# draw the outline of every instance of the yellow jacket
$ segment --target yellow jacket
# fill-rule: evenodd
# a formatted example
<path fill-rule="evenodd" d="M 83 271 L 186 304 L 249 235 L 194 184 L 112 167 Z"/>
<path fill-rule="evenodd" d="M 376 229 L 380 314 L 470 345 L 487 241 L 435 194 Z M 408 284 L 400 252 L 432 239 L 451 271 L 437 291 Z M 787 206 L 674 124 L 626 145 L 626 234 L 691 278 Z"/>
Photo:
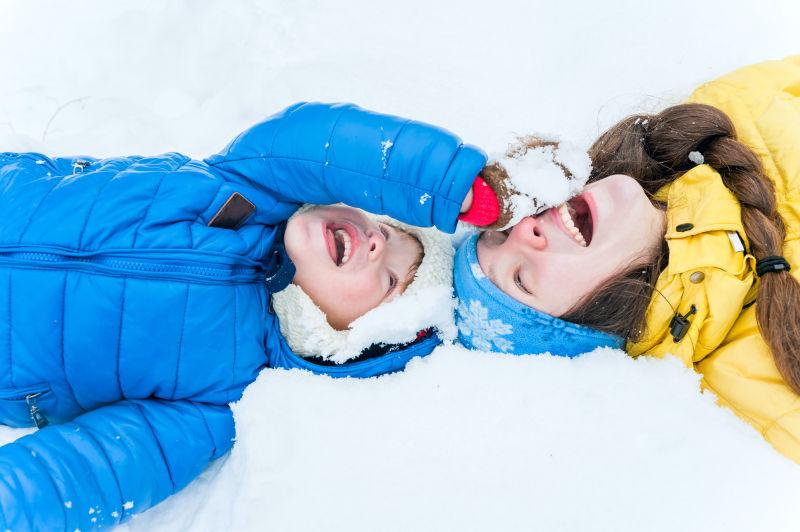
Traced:
<path fill-rule="evenodd" d="M 729 407 L 760 431 L 763 436 L 783 454 L 800 463 L 800 397 L 791 390 L 778 372 L 768 347 L 759 333 L 753 305 L 758 279 L 755 275 L 755 259 L 740 249 L 749 248 L 742 225 L 740 206 L 731 192 L 724 186 L 718 173 L 706 165 L 698 165 L 658 193 L 667 201 L 667 241 L 670 254 L 668 267 L 659 277 L 656 288 L 666 297 L 655 295 L 647 312 L 647 336 L 627 348 L 631 355 L 647 354 L 661 356 L 671 353 L 703 374 L 703 387 L 714 392 L 720 403 Z M 783 252 L 792 267 L 791 275 L 800 280 L 800 116 L 800 55 L 780 61 L 773 61 L 743 68 L 698 88 L 688 101 L 711 105 L 725 112 L 735 124 L 739 140 L 753 149 L 760 158 L 767 175 L 775 182 L 779 209 L 788 227 Z M 690 311 L 693 304 L 697 311 L 686 319 L 691 323 L 686 336 L 678 342 L 673 341 L 669 325 L 676 311 L 683 315 Z"/>

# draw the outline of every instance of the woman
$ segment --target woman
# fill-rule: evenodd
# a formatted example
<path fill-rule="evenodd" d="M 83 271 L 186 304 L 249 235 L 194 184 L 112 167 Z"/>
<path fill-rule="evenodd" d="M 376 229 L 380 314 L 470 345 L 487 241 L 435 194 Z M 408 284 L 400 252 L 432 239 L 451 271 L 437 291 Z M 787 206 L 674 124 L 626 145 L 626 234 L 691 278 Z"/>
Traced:
<path fill-rule="evenodd" d="M 800 463 L 800 287 L 798 283 L 800 252 L 800 152 L 793 147 L 800 136 L 800 56 L 744 68 L 698 88 L 686 104 L 669 108 L 658 114 L 629 116 L 602 135 L 589 150 L 594 169 L 585 193 L 561 207 L 522 222 L 506 233 L 491 232 L 465 242 L 456 258 L 456 290 L 459 296 L 459 336 L 467 346 L 475 345 L 475 337 L 499 351 L 576 355 L 597 346 L 623 342 L 631 356 L 674 354 L 703 374 L 702 383 L 788 457 Z"/>

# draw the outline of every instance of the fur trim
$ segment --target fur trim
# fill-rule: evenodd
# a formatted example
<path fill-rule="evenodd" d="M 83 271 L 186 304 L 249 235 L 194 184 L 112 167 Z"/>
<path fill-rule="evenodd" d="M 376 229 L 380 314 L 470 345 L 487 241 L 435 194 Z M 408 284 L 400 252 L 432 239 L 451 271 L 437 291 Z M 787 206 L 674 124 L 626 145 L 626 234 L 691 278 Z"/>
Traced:
<path fill-rule="evenodd" d="M 358 356 L 363 350 L 376 343 L 389 344 L 406 344 L 414 341 L 419 331 L 432 327 L 437 329 L 441 338 L 449 340 L 455 338 L 454 303 L 452 288 L 453 248 L 449 237 L 435 229 L 410 226 L 385 216 L 377 216 L 367 213 L 368 217 L 408 233 L 418 239 L 423 248 L 424 256 L 413 280 L 402 295 L 369 311 L 352 322 L 347 330 L 337 331 L 330 326 L 324 313 L 299 286 L 292 284 L 285 289 L 272 295 L 274 308 L 279 319 L 280 328 L 290 347 L 300 356 L 316 356 L 338 363 L 342 363 Z"/>

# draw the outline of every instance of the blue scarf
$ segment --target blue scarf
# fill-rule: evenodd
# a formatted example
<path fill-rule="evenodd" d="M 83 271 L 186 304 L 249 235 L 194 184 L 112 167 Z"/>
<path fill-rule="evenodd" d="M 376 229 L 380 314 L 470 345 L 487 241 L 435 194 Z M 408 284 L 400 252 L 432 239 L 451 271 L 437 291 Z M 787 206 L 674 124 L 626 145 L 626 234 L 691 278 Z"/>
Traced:
<path fill-rule="evenodd" d="M 459 340 L 465 346 L 472 349 L 513 354 L 537 354 L 549 352 L 554 355 L 573 357 L 593 350 L 601 346 L 621 348 L 624 342 L 621 338 L 584 326 L 568 322 L 541 312 L 522 304 L 500 290 L 482 273 L 477 256 L 477 243 L 479 235 L 473 235 L 462 243 L 455 256 L 454 277 L 455 294 L 458 299 L 456 318 Z"/>

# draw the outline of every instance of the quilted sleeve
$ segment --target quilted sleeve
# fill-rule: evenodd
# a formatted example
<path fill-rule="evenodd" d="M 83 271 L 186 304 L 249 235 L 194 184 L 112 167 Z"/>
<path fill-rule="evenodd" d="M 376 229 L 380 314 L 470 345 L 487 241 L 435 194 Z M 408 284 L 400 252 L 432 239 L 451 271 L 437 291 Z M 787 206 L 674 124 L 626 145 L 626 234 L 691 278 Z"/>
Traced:
<path fill-rule="evenodd" d="M 0 448 L 0 530 L 91 530 L 124 522 L 134 514 L 148 509 L 182 488 L 200 473 L 210 461 L 224 454 L 232 445 L 234 430 L 232 413 L 227 406 L 214 406 L 181 401 L 140 400 L 119 402 L 85 414 L 68 423 L 50 426 Z"/>
<path fill-rule="evenodd" d="M 340 202 L 378 214 L 386 214 L 411 225 L 436 227 L 447 232 L 454 231 L 461 205 L 474 180 L 486 162 L 486 155 L 476 147 L 464 144 L 457 136 L 441 128 L 420 122 L 368 111 L 351 104 L 300 103 L 292 106 L 242 133 L 222 152 L 207 159 L 208 164 L 266 190 L 283 202 L 328 204 Z"/>

